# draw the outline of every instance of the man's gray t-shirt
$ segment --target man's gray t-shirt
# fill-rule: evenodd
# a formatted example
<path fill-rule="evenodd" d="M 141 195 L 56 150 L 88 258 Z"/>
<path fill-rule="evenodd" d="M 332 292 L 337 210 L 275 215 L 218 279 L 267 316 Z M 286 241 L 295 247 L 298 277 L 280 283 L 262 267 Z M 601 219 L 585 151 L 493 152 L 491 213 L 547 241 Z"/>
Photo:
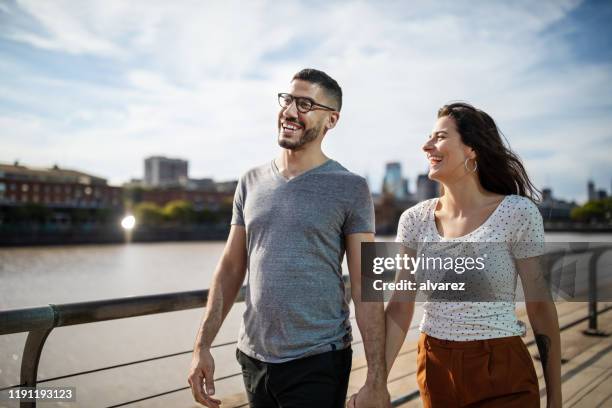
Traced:
<path fill-rule="evenodd" d="M 345 236 L 354 233 L 374 232 L 374 209 L 370 193 L 365 179 L 350 172 L 333 159 L 288 181 L 280 174 L 274 162 L 252 169 L 240 178 L 234 200 L 232 224 L 245 225 L 247 241 L 247 287 L 245 299 L 246 306 L 237 347 L 246 354 L 263 362 L 278 363 L 349 346 L 352 339 L 348 305 L 345 300 L 341 266 L 345 251 Z"/>

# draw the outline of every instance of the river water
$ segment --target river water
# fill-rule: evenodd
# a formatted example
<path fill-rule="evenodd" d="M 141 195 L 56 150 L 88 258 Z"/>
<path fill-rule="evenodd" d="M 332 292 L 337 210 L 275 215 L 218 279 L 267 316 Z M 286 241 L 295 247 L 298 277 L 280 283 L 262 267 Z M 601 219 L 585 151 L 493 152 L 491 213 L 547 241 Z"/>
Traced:
<path fill-rule="evenodd" d="M 134 243 L 126 245 L 99 245 L 0 249 L 0 310 L 55 304 L 203 289 L 208 287 L 217 261 L 223 249 L 224 242 L 175 242 L 171 243 Z M 204 309 L 185 311 L 59 328 L 55 329 L 47 340 L 41 359 L 38 378 L 43 379 L 177 352 L 190 350 Z M 43 404 L 49 406 L 105 407 L 186 386 L 190 355 L 183 355 L 45 383 L 51 386 L 77 386 L 77 404 Z M 19 383 L 19 370 L 26 334 L 0 335 L 0 388 Z M 133 407 L 195 407 L 189 391 L 180 391 L 163 397 L 129 405 Z M 216 344 L 236 340 L 244 303 L 239 303 L 234 306 L 216 339 Z M 238 366 L 233 357 L 235 346 L 225 346 L 214 350 L 217 364 L 216 378 L 237 372 Z M 612 234 L 577 234 L 547 233 L 547 241 L 570 242 L 579 241 L 612 242 Z M 217 382 L 217 394 L 222 395 L 241 391 L 241 376 Z M 0 407 L 17 407 L 18 403 L 0 402 Z M 356 341 L 360 337 L 353 323 Z M 421 319 L 418 310 L 414 322 Z M 354 352 L 362 352 L 358 345 Z"/>

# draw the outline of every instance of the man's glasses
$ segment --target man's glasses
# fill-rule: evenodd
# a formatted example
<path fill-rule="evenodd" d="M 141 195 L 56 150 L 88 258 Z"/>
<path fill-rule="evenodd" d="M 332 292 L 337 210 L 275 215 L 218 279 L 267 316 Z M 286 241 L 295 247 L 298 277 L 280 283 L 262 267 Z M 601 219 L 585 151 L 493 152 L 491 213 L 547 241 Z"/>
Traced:
<path fill-rule="evenodd" d="M 295 99 L 297 110 L 301 113 L 307 113 L 312 110 L 316 107 L 322 108 L 326 110 L 332 111 L 336 111 L 336 109 L 315 102 L 311 99 L 306 97 L 296 97 L 288 93 L 278 93 L 278 99 L 279 105 L 284 108 L 288 108 L 293 102 Z"/>

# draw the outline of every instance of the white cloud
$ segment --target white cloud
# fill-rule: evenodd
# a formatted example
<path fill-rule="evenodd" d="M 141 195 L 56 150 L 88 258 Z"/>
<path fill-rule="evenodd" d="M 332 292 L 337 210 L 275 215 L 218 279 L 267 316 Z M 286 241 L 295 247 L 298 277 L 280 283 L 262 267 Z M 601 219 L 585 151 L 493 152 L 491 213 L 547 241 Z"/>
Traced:
<path fill-rule="evenodd" d="M 12 131 L 0 130 L 0 161 L 17 157 L 43 165 L 58 161 L 121 181 L 140 174 L 144 155 L 165 154 L 188 158 L 193 175 L 229 179 L 275 155 L 276 93 L 285 87 L 294 71 L 307 65 L 324 69 L 338 80 L 346 93 L 340 125 L 328 135 L 324 148 L 353 171 L 369 175 L 377 189 L 386 161 L 399 160 L 412 178 L 426 167 L 419 147 L 433 123 L 437 109 L 448 100 L 468 100 L 492 114 L 520 154 L 525 154 L 528 169 L 539 183 L 577 185 L 595 165 L 609 174 L 612 170 L 586 143 L 611 136 L 604 107 L 612 104 L 611 67 L 575 60 L 564 38 L 549 30 L 580 4 L 575 1 L 493 3 L 445 2 L 406 5 L 400 2 L 327 2 L 310 5 L 295 1 L 211 2 L 91 1 L 74 3 L 60 0 L 40 2 L 23 0 L 10 14 L 26 14 L 31 19 L 13 17 L 0 35 L 24 46 L 56 51 L 56 56 L 71 55 L 77 66 L 66 67 L 86 74 L 77 80 L 37 67 L 29 60 L 0 64 L 0 70 L 17 78 L 0 80 L 0 105 L 19 106 L 4 113 Z M 572 154 L 582 171 L 572 172 L 569 181 L 549 176 L 561 172 Z M 558 188 L 565 194 L 580 196 L 581 190 Z M 44 149 L 33 149 L 32 139 L 43 141 Z M 111 85 L 98 82 L 98 77 L 112 77 Z M 15 109 L 25 110 L 23 115 L 11 116 Z M 32 117 L 41 125 L 31 128 Z M 551 152 L 538 158 L 538 151 Z"/>
<path fill-rule="evenodd" d="M 96 18 L 95 9 L 87 6 L 86 2 L 59 1 L 49 2 L 40 2 L 33 0 L 20 0 L 18 5 L 27 13 L 37 20 L 48 35 L 17 31 L 9 35 L 11 39 L 28 43 L 36 47 L 72 53 L 88 53 L 97 55 L 116 56 L 120 54 L 120 49 L 112 42 L 93 32 L 87 23 Z"/>

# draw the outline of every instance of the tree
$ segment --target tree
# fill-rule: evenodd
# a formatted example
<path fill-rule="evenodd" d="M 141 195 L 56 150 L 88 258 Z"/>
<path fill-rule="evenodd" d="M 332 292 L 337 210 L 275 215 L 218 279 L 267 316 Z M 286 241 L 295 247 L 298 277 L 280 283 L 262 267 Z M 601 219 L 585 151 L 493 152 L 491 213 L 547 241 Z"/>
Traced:
<path fill-rule="evenodd" d="M 165 220 L 181 224 L 187 224 L 195 220 L 195 212 L 192 203 L 184 200 L 174 200 L 169 202 L 164 206 L 163 211 L 163 215 Z"/>
<path fill-rule="evenodd" d="M 612 222 L 612 198 L 605 198 L 605 199 L 589 201 L 582 206 L 574 208 L 571 213 L 571 217 L 573 220 L 585 222 Z"/>
<path fill-rule="evenodd" d="M 149 226 L 158 225 L 162 223 L 164 216 L 161 208 L 157 204 L 150 202 L 145 201 L 137 204 L 134 208 L 134 215 L 138 224 Z"/>

